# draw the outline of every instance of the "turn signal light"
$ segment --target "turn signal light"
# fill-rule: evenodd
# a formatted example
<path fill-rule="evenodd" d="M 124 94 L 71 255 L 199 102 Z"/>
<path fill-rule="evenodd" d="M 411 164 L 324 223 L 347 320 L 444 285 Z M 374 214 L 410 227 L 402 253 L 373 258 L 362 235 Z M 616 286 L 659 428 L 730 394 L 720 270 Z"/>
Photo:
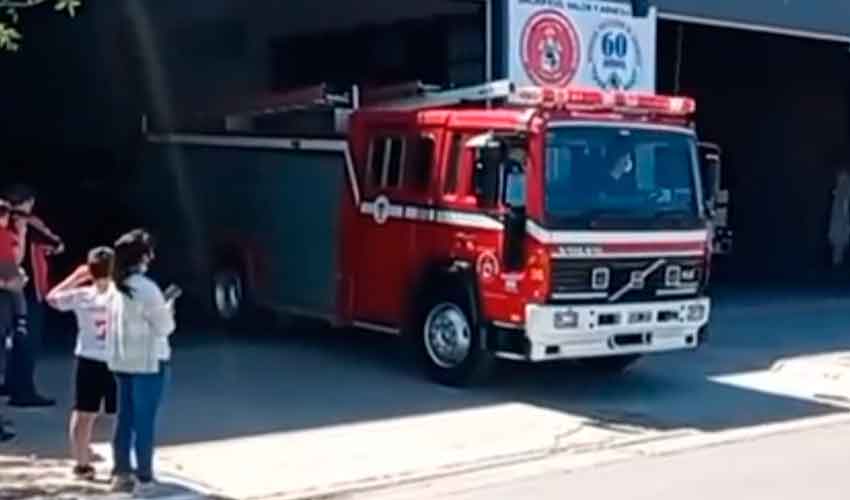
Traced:
<path fill-rule="evenodd" d="M 578 327 L 579 320 L 578 313 L 571 311 L 564 311 L 560 312 L 556 312 L 553 317 L 553 325 L 555 329 L 573 329 Z"/>

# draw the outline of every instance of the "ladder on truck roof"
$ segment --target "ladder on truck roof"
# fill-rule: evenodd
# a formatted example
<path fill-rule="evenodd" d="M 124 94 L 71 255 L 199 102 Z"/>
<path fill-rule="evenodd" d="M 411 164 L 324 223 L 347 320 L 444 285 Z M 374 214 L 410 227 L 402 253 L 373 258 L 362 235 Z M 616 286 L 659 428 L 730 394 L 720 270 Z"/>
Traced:
<path fill-rule="evenodd" d="M 276 115 L 312 109 L 333 109 L 344 115 L 362 107 L 374 109 L 412 110 L 425 108 L 457 106 L 461 104 L 508 98 L 514 92 L 515 86 L 510 82 L 505 80 L 479 85 L 447 90 L 417 81 L 377 87 L 366 87 L 353 86 L 348 93 L 332 93 L 327 83 L 279 94 L 268 100 L 265 105 L 228 114 L 226 120 L 229 130 L 234 130 L 247 121 L 261 116 Z"/>
<path fill-rule="evenodd" d="M 226 103 L 204 107 L 203 111 L 193 110 L 181 110 L 172 120 L 171 129 L 176 133 L 230 133 L 261 132 L 255 129 L 255 121 L 269 120 L 286 115 L 313 114 L 326 114 L 334 122 L 348 119 L 344 112 L 357 102 L 356 88 L 346 91 L 340 91 L 324 83 L 316 85 L 244 98 L 231 99 Z M 146 115 L 142 115 L 142 133 L 149 133 L 165 127 L 158 126 Z"/>
<path fill-rule="evenodd" d="M 266 96 L 248 102 L 235 111 L 218 116 L 219 124 L 202 132 L 298 134 L 298 127 L 308 130 L 313 127 L 333 130 L 334 136 L 347 133 L 349 115 L 354 110 L 361 108 L 381 110 L 412 110 L 489 103 L 575 112 L 604 113 L 685 118 L 693 114 L 696 108 L 694 100 L 686 97 L 631 92 L 565 87 L 520 86 L 509 80 L 501 80 L 483 84 L 447 90 L 420 82 L 411 82 L 379 87 L 352 87 L 348 92 L 335 92 L 327 83 Z"/>

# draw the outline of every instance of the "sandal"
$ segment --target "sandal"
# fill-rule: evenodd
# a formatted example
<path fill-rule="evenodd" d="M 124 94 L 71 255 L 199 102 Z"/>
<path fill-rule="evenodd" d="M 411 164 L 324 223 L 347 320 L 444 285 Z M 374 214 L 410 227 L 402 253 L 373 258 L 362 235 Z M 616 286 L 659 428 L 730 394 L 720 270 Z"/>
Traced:
<path fill-rule="evenodd" d="M 96 474 L 95 468 L 90 465 L 75 465 L 72 472 L 76 479 L 88 481 L 94 481 Z"/>

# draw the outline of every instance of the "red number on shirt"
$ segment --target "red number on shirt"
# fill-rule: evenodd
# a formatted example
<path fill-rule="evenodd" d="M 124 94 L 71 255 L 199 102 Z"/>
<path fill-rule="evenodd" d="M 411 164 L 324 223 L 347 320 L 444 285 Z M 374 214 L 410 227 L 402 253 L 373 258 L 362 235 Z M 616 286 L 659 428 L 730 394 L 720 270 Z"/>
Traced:
<path fill-rule="evenodd" d="M 107 319 L 95 319 L 95 324 L 97 331 L 97 336 L 98 340 L 104 340 L 106 336 L 108 323 Z"/>

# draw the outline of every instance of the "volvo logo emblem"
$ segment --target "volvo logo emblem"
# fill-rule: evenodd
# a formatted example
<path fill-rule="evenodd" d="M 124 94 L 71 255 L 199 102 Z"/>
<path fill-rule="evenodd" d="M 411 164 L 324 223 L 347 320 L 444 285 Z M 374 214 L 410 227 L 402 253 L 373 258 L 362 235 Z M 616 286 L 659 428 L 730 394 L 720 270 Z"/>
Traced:
<path fill-rule="evenodd" d="M 666 263 L 666 259 L 659 259 L 644 270 L 636 270 L 631 273 L 629 282 L 608 298 L 609 302 L 615 302 L 621 298 L 630 291 L 635 290 L 639 290 L 644 288 L 646 279 Z"/>
<path fill-rule="evenodd" d="M 630 278 L 630 288 L 633 290 L 640 290 L 644 288 L 645 284 L 645 280 L 644 271 L 632 271 Z"/>

